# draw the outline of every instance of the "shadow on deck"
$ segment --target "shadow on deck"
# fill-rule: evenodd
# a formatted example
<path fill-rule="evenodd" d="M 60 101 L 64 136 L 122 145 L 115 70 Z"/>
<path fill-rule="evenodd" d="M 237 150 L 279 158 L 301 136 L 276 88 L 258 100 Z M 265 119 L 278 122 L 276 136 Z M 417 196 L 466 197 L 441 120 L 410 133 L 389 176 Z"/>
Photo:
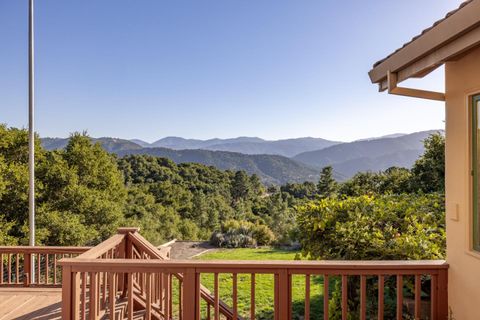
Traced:
<path fill-rule="evenodd" d="M 31 320 L 42 320 L 61 319 L 61 288 L 0 288 L 0 320 Z"/>

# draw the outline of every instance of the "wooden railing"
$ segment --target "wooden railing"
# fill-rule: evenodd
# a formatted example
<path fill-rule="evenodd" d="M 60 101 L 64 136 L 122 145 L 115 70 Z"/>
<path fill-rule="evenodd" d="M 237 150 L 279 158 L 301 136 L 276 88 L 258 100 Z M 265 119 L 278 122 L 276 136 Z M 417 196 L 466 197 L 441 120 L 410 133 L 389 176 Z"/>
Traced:
<path fill-rule="evenodd" d="M 63 269 L 63 299 L 62 310 L 64 319 L 182 319 L 186 320 L 209 319 L 254 319 L 258 316 L 256 293 L 263 288 L 257 287 L 257 279 L 266 275 L 272 278 L 273 296 L 271 318 L 277 320 L 293 319 L 293 307 L 292 294 L 299 277 L 303 278 L 302 319 L 329 319 L 335 312 L 345 319 L 354 314 L 360 319 L 403 319 L 404 315 L 410 313 L 416 319 L 448 319 L 447 273 L 448 265 L 443 261 L 220 261 L 168 260 L 136 232 L 130 229 L 124 231 L 76 258 L 65 258 L 59 262 Z M 321 308 L 314 307 L 320 301 L 312 299 L 312 288 L 321 282 L 322 294 Z M 248 312 L 240 308 L 239 297 L 246 294 L 250 297 Z M 333 305 L 332 286 L 337 285 L 341 292 L 336 309 Z M 208 291 L 201 283 L 207 274 L 213 277 L 212 292 Z M 221 295 L 222 286 L 225 275 L 229 275 L 228 299 Z M 250 279 L 250 287 L 247 293 L 238 290 L 247 275 Z M 392 291 L 395 298 L 393 304 L 395 310 L 392 318 Z"/>
<path fill-rule="evenodd" d="M 58 261 L 64 257 L 72 258 L 90 249 L 90 247 L 50 247 L 8 246 L 0 246 L 0 286 L 61 286 L 61 270 Z"/>
<path fill-rule="evenodd" d="M 69 319 L 71 314 L 77 315 L 77 319 L 98 318 L 106 314 L 106 310 L 114 303 L 119 314 L 128 314 L 126 307 L 135 305 L 135 309 L 150 306 L 151 313 L 158 319 L 172 319 L 176 316 L 181 317 L 183 311 L 173 311 L 173 297 L 175 292 L 178 296 L 179 303 L 182 296 L 183 280 L 183 273 L 168 273 L 152 276 L 152 282 L 146 282 L 146 275 L 139 273 L 122 273 L 111 276 L 105 271 L 95 271 L 97 262 L 108 261 L 119 259 L 125 259 L 129 261 L 144 261 L 157 260 L 162 261 L 170 259 L 170 247 L 164 247 L 156 248 L 139 234 L 137 228 L 120 228 L 117 234 L 73 259 L 75 261 L 92 261 L 96 262 L 91 267 L 93 272 L 83 272 L 74 276 L 68 274 L 68 266 L 63 267 L 63 276 L 67 279 L 63 283 L 63 302 L 64 318 Z M 207 305 L 213 306 L 215 300 L 209 290 L 202 286 L 200 286 L 200 295 Z M 232 319 L 232 312 L 226 305 L 220 302 L 220 313 L 228 319 Z M 156 291 L 156 296 L 149 301 L 144 293 L 150 290 Z M 127 292 L 132 292 L 133 305 L 126 300 Z M 150 289 L 147 288 L 147 283 L 154 286 Z M 97 301 L 91 305 L 90 301 Z M 133 290 L 128 285 L 132 285 Z"/>

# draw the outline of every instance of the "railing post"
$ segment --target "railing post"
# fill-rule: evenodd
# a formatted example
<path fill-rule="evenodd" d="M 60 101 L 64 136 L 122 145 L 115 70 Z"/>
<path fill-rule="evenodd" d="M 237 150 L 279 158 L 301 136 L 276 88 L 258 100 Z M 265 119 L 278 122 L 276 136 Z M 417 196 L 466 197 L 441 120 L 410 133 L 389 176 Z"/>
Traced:
<path fill-rule="evenodd" d="M 77 319 L 79 318 L 80 310 L 80 297 L 81 293 L 80 280 L 80 273 L 78 272 L 73 272 L 75 273 L 71 273 L 72 289 L 72 295 L 71 299 L 72 307 L 72 319 Z"/>
<path fill-rule="evenodd" d="M 25 253 L 24 254 L 24 259 L 23 264 L 24 276 L 23 283 L 25 287 L 26 287 L 30 286 L 31 276 L 31 269 L 32 265 L 31 260 L 31 253 L 27 252 Z"/>
<path fill-rule="evenodd" d="M 71 273 L 72 271 L 71 266 L 63 266 L 62 271 L 62 319 L 76 319 L 72 317 L 72 280 Z"/>
<path fill-rule="evenodd" d="M 437 289 L 437 300 L 438 312 L 437 310 L 438 319 L 443 320 L 448 320 L 448 307 L 449 309 L 448 302 L 448 269 L 440 269 L 438 274 Z"/>
<path fill-rule="evenodd" d="M 274 309 L 275 309 L 275 320 L 291 320 L 291 276 L 288 272 L 288 269 L 280 269 L 275 277 L 275 303 L 277 304 Z"/>
<path fill-rule="evenodd" d="M 199 276 L 194 268 L 189 268 L 185 270 L 183 281 L 183 303 L 188 307 L 182 307 L 183 314 L 182 318 L 196 320 L 200 319 L 200 304 L 199 300 L 200 294 L 200 289 Z"/>

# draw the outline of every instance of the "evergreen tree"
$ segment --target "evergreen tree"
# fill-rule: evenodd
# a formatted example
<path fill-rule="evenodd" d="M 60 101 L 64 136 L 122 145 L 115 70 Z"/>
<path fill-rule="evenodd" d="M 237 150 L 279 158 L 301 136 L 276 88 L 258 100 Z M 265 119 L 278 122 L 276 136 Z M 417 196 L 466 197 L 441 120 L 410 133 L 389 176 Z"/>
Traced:
<path fill-rule="evenodd" d="M 231 190 L 232 198 L 236 201 L 243 200 L 247 200 L 249 196 L 250 190 L 250 181 L 248 175 L 244 172 L 246 171 L 237 171 L 235 174 L 232 184 Z"/>
<path fill-rule="evenodd" d="M 433 134 L 424 141 L 425 151 L 423 155 L 416 161 L 412 169 L 413 178 L 412 181 L 412 189 L 415 191 L 421 191 L 426 193 L 433 192 L 444 192 L 445 188 L 445 138 L 439 133 Z"/>
<path fill-rule="evenodd" d="M 317 191 L 320 196 L 320 197 L 324 198 L 329 197 L 335 194 L 337 189 L 337 183 L 333 177 L 333 170 L 332 166 L 327 166 L 322 169 L 319 181 L 317 185 Z"/>

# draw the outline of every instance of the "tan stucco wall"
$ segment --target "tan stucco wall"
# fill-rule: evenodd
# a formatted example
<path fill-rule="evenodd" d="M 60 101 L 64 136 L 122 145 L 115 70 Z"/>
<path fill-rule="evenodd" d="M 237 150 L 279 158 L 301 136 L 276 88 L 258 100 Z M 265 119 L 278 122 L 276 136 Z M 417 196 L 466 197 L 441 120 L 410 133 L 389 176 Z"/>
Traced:
<path fill-rule="evenodd" d="M 480 92 L 480 49 L 476 49 L 459 60 L 447 63 L 445 68 L 446 76 L 446 208 L 447 238 L 447 260 L 450 265 L 449 276 L 449 301 L 455 320 L 480 320 L 480 254 L 476 254 L 470 250 L 471 220 L 471 207 L 470 142 L 469 95 Z"/>

